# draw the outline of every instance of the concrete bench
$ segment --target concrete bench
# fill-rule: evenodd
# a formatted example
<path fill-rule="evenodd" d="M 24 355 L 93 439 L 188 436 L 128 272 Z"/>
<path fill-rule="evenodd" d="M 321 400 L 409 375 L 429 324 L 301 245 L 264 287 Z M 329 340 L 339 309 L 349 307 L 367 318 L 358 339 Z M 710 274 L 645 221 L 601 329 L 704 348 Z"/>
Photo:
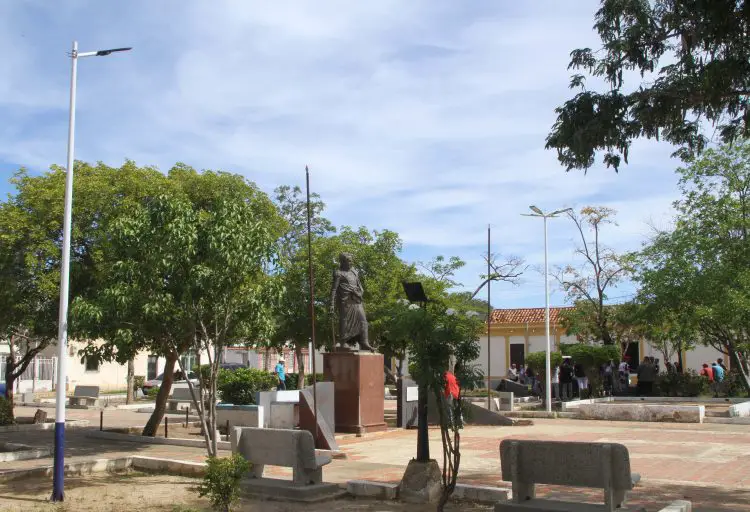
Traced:
<path fill-rule="evenodd" d="M 70 398 L 69 405 L 71 407 L 78 407 L 85 408 L 91 406 L 96 407 L 99 403 L 100 386 L 87 386 L 75 386 L 74 393 Z"/>
<path fill-rule="evenodd" d="M 192 398 L 201 396 L 200 387 L 195 385 L 193 388 L 193 394 L 191 394 L 191 390 L 186 386 L 182 386 L 178 387 L 174 387 L 171 398 L 167 402 L 167 409 L 170 411 L 176 411 L 188 409 L 192 409 L 194 403 Z"/>
<path fill-rule="evenodd" d="M 512 482 L 512 501 L 495 504 L 495 512 L 524 511 L 594 512 L 599 511 L 613 512 L 623 506 L 626 494 L 640 479 L 639 475 L 630 473 L 629 454 L 626 447 L 620 444 L 521 440 L 506 439 L 500 443 L 500 454 L 503 480 Z M 588 504 L 536 499 L 535 494 L 535 484 L 598 488 L 604 491 L 604 505 Z"/>
<path fill-rule="evenodd" d="M 303 430 L 270 429 L 247 427 L 235 427 L 231 434 L 231 445 L 233 453 L 239 453 L 247 460 L 252 463 L 251 476 L 257 479 L 263 478 L 264 466 L 268 465 L 288 467 L 293 468 L 293 474 L 292 485 L 297 486 L 304 486 L 322 484 L 322 467 L 331 462 L 332 458 L 327 455 L 316 455 L 313 437 L 310 432 Z"/>

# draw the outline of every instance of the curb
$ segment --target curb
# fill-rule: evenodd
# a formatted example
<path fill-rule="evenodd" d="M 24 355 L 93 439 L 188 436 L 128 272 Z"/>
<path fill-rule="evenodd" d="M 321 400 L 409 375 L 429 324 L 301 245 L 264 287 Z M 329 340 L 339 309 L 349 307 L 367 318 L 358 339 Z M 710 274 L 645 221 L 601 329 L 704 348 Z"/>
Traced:
<path fill-rule="evenodd" d="M 50 423 L 32 424 L 19 424 L 4 426 L 0 427 L 0 433 L 7 432 L 25 432 L 29 431 L 52 430 L 56 427 L 54 422 L 48 422 Z M 69 420 L 65 422 L 65 429 L 88 427 L 90 423 L 89 420 Z"/>
<path fill-rule="evenodd" d="M 86 433 L 87 437 L 120 441 L 125 441 L 143 444 L 154 444 L 205 448 L 205 441 L 201 439 L 168 438 L 156 437 L 151 437 L 95 430 Z M 220 450 L 231 450 L 231 443 L 226 441 L 217 441 L 217 448 Z"/>

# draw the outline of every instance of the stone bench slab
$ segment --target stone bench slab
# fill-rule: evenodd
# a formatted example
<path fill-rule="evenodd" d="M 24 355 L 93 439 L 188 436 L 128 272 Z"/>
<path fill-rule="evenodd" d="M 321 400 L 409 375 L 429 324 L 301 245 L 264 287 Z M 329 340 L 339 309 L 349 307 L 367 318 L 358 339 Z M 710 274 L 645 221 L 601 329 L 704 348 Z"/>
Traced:
<path fill-rule="evenodd" d="M 572 502 L 556 501 L 540 499 L 533 499 L 522 503 L 506 502 L 496 503 L 494 510 L 496 512 L 591 512 L 606 512 L 609 510 L 607 506 L 600 504 L 591 504 L 576 502 Z"/>
<path fill-rule="evenodd" d="M 242 493 L 248 496 L 274 500 L 311 503 L 330 500 L 346 495 L 346 490 L 342 489 L 338 484 L 324 483 L 302 486 L 296 485 L 286 480 L 266 478 L 246 478 L 241 481 L 240 487 Z"/>

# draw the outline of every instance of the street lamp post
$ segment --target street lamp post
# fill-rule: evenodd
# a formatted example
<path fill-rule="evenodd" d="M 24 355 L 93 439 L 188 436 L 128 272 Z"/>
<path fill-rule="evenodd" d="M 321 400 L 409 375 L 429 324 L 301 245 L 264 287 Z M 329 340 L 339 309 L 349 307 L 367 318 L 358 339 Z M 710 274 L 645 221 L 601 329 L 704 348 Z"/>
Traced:
<path fill-rule="evenodd" d="M 78 44 L 74 40 L 70 56 L 72 63 L 71 72 L 70 95 L 69 129 L 67 149 L 67 160 L 64 205 L 63 238 L 62 247 L 58 327 L 58 358 L 54 454 L 53 489 L 51 500 L 55 502 L 64 500 L 63 484 L 64 476 L 64 449 L 67 346 L 69 283 L 70 251 L 71 226 L 72 222 L 72 203 L 74 160 L 74 144 L 77 68 L 77 62 L 79 58 L 95 56 L 106 56 L 112 53 L 127 51 L 132 48 L 120 48 L 88 52 L 78 52 Z"/>
<path fill-rule="evenodd" d="M 525 216 L 539 217 L 543 218 L 544 228 L 544 269 L 545 291 L 545 331 L 546 339 L 545 362 L 545 376 L 546 386 L 545 395 L 546 411 L 551 412 L 552 399 L 551 398 L 551 352 L 550 329 L 549 292 L 548 269 L 548 247 L 547 224 L 547 219 L 556 217 L 561 214 L 571 211 L 571 207 L 554 211 L 550 213 L 545 213 L 539 208 L 533 205 L 529 207 L 533 214 L 521 214 Z"/>

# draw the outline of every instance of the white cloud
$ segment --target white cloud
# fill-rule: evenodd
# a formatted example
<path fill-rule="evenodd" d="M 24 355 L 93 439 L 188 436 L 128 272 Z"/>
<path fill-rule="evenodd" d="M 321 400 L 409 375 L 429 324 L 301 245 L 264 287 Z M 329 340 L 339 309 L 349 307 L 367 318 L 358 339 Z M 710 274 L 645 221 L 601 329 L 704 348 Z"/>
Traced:
<path fill-rule="evenodd" d="M 435 254 L 460 255 L 469 262 L 459 278 L 470 289 L 481 271 L 487 223 L 493 224 L 494 251 L 525 256 L 533 266 L 542 262 L 542 232 L 539 220 L 521 217 L 530 203 L 545 208 L 603 203 L 618 208 L 620 225 L 607 241 L 618 250 L 636 249 L 652 217 L 662 223 L 676 194 L 668 147 L 638 142 L 631 152 L 631 163 L 618 174 L 598 167 L 587 174 L 563 172 L 553 153 L 543 149 L 545 136 L 554 120 L 554 108 L 569 97 L 567 65 L 570 49 L 598 44 L 591 27 L 598 1 L 532 3 L 417 1 L 346 2 L 342 0 L 261 2 L 137 1 L 116 5 L 84 0 L 64 3 L 8 2 L 0 5 L 0 48 L 6 56 L 0 79 L 0 118 L 0 164 L 23 164 L 39 169 L 64 160 L 67 113 L 68 61 L 63 57 L 71 38 L 78 37 L 84 50 L 123 45 L 135 46 L 131 54 L 83 61 L 80 66 L 77 158 L 117 164 L 128 158 L 165 169 L 180 160 L 200 168 L 221 168 L 243 173 L 269 191 L 278 184 L 302 183 L 304 164 L 310 164 L 314 189 L 322 194 L 334 223 L 393 229 L 404 237 L 406 257 L 424 260 Z M 543 282 L 536 272 L 529 272 L 522 286 L 498 293 L 498 306 L 538 305 Z M 557 219 L 550 226 L 550 263 L 559 265 L 571 259 L 574 234 L 568 221 Z"/>

